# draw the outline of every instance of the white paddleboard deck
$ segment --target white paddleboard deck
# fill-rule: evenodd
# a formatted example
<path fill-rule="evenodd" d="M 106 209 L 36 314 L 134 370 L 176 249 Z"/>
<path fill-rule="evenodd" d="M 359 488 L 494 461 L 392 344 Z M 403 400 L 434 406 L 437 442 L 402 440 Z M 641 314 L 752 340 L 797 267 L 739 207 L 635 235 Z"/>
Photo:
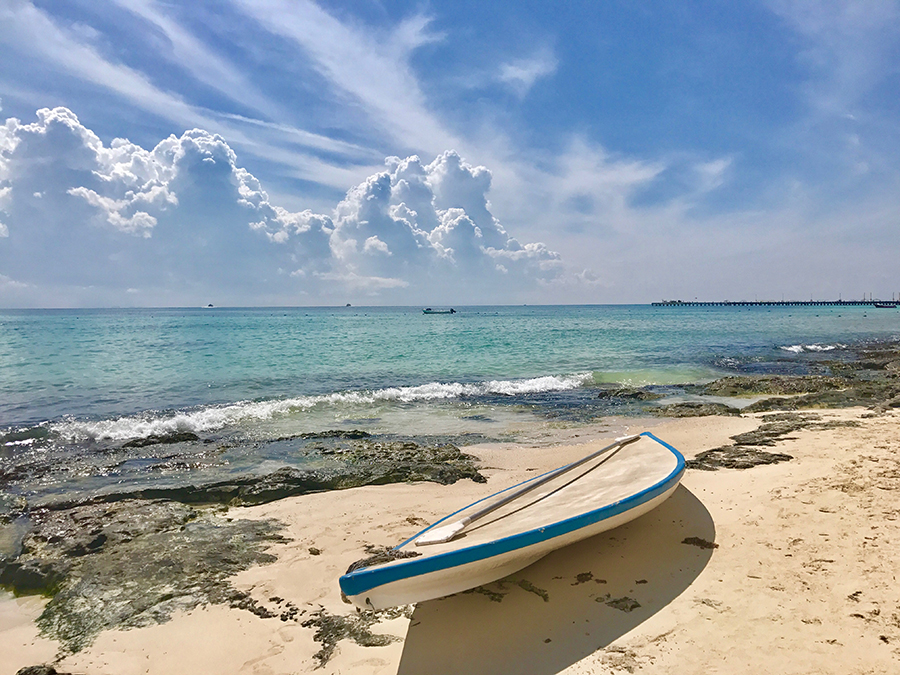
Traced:
<path fill-rule="evenodd" d="M 651 510 L 670 496 L 677 487 L 684 472 L 684 458 L 678 451 L 646 431 L 638 439 L 551 479 L 542 485 L 475 521 L 449 542 L 416 546 L 416 540 L 434 529 L 457 521 L 484 508 L 512 491 L 541 480 L 540 476 L 476 502 L 437 522 L 395 548 L 393 552 L 419 555 L 349 572 L 340 578 L 341 589 L 348 599 L 361 608 L 378 609 L 432 599 L 463 591 L 499 579 L 523 568 L 554 550 L 624 524 Z"/>

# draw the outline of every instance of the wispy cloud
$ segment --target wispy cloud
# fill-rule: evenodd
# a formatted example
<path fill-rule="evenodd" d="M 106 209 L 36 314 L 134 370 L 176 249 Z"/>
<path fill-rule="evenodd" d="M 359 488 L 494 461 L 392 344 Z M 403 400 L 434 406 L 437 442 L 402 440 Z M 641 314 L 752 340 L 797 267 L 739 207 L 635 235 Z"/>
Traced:
<path fill-rule="evenodd" d="M 167 59 L 179 67 L 189 72 L 193 78 L 251 110 L 255 110 L 268 119 L 285 118 L 285 112 L 281 106 L 264 95 L 246 75 L 233 63 L 211 49 L 170 16 L 153 0 L 111 0 L 152 25 L 164 34 L 171 50 L 160 50 L 159 56 Z"/>
<path fill-rule="evenodd" d="M 459 140 L 444 127 L 427 105 L 426 99 L 410 66 L 409 59 L 416 47 L 439 38 L 427 32 L 429 21 L 421 15 L 408 19 L 386 34 L 370 28 L 343 23 L 314 3 L 307 0 L 288 2 L 284 0 L 233 0 L 248 15 L 273 34 L 293 41 L 313 62 L 318 70 L 334 88 L 346 95 L 348 105 L 363 105 L 372 124 L 391 136 L 394 147 L 435 153 L 460 146 Z"/>
<path fill-rule="evenodd" d="M 898 71 L 898 33 L 900 29 L 900 4 L 895 0 L 768 0 L 771 8 L 807 41 L 801 55 L 813 76 L 808 85 L 810 100 L 817 109 L 826 114 L 840 116 L 853 112 L 865 94 L 880 81 L 887 77 L 895 77 Z"/>
<path fill-rule="evenodd" d="M 284 123 L 274 123 L 207 109 L 189 103 L 183 97 L 157 87 L 146 74 L 106 58 L 88 41 L 83 30 L 72 30 L 62 27 L 43 11 L 28 2 L 18 0 L 5 7 L 0 7 L 0 39 L 80 79 L 117 96 L 125 103 L 164 119 L 176 130 L 202 128 L 227 137 L 230 142 L 244 151 L 288 167 L 295 177 L 344 189 L 350 180 L 358 179 L 376 159 L 376 155 L 352 144 L 303 130 Z M 133 0 L 120 0 L 145 18 L 157 20 L 185 60 L 183 65 L 205 82 L 218 81 L 220 90 L 230 89 L 233 84 L 239 92 L 246 81 L 228 62 L 212 54 L 178 25 L 159 14 L 154 5 Z M 245 133 L 240 127 L 250 125 L 276 131 L 267 143 L 264 135 Z M 338 163 L 325 161 L 317 155 L 319 150 L 344 158 Z M 254 96 L 238 96 L 242 99 L 255 99 L 254 90 L 250 87 L 242 90 Z M 277 113 L 277 107 L 264 103 L 258 107 Z M 205 65 L 210 65 L 210 72 L 202 76 Z"/>
<path fill-rule="evenodd" d="M 56 24 L 47 14 L 30 3 L 20 0 L 15 0 L 0 8 L 0 35 L 5 42 L 16 45 L 21 51 L 41 58 L 79 78 L 114 92 L 133 105 L 183 126 L 213 126 L 214 121 L 198 113 L 180 97 L 158 89 L 146 76 L 131 68 L 108 61 L 92 46 L 83 40 L 83 31 L 67 31 Z"/>
<path fill-rule="evenodd" d="M 543 49 L 529 58 L 518 59 L 501 64 L 498 75 L 498 80 L 509 87 L 520 97 L 525 96 L 535 83 L 539 79 L 555 72 L 558 66 L 558 62 L 550 49 Z"/>

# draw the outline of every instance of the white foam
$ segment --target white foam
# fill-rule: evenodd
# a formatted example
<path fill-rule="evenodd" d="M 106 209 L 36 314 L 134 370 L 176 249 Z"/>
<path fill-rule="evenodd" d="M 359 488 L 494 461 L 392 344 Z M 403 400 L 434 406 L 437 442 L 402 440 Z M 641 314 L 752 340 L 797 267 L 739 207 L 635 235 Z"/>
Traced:
<path fill-rule="evenodd" d="M 575 389 L 591 380 L 591 373 L 582 373 L 569 376 L 548 376 L 523 380 L 498 380 L 479 383 L 435 382 L 417 386 L 389 388 L 372 391 L 353 391 L 258 402 L 242 402 L 221 406 L 211 406 L 194 410 L 161 415 L 148 414 L 96 421 L 68 421 L 54 425 L 54 430 L 68 441 L 103 440 L 124 441 L 129 439 L 168 435 L 179 432 L 207 432 L 242 423 L 267 420 L 320 406 L 359 405 L 396 401 L 406 403 L 421 401 L 433 401 L 492 394 L 511 395 Z"/>
<path fill-rule="evenodd" d="M 812 344 L 808 345 L 800 345 L 782 346 L 780 349 L 794 353 L 813 352 L 825 352 L 830 351 L 844 347 L 846 345 L 838 344 L 831 345 Z"/>
<path fill-rule="evenodd" d="M 13 441 L 9 441 L 3 444 L 6 446 L 25 446 L 30 445 L 34 443 L 36 439 L 32 438 L 28 438 L 20 440 Z"/>

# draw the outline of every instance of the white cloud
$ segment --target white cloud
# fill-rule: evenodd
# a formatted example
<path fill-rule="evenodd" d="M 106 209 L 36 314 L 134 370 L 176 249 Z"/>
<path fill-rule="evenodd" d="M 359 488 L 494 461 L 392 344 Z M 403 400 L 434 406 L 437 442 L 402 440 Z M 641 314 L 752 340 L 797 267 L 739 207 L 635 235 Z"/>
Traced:
<path fill-rule="evenodd" d="M 153 0 L 112 0 L 160 30 L 168 40 L 166 49 L 160 50 L 160 56 L 169 60 L 178 67 L 188 70 L 195 79 L 253 110 L 257 110 L 267 116 L 284 117 L 282 110 L 259 91 L 252 81 L 245 77 L 234 64 L 205 45 L 176 21 L 165 13 L 165 9 Z"/>
<path fill-rule="evenodd" d="M 558 61 L 549 49 L 544 49 L 529 58 L 515 60 L 501 65 L 498 74 L 498 80 L 508 86 L 520 97 L 524 96 L 532 87 L 537 80 L 557 71 Z"/>
<path fill-rule="evenodd" d="M 366 253 L 380 252 L 381 253 L 390 256 L 392 254 L 386 243 L 382 241 L 376 236 L 373 235 L 367 239 L 362 250 Z"/>
<path fill-rule="evenodd" d="M 106 145 L 67 108 L 39 109 L 36 121 L 26 124 L 11 118 L 0 129 L 0 208 L 2 212 L 0 271 L 39 288 L 42 283 L 120 290 L 139 288 L 146 301 L 177 289 L 190 289 L 206 298 L 217 292 L 240 293 L 248 301 L 303 293 L 332 295 L 352 291 L 378 294 L 412 288 L 420 294 L 474 292 L 502 297 L 505 287 L 521 292 L 560 273 L 560 257 L 541 243 L 519 244 L 491 213 L 487 197 L 493 178 L 487 168 L 470 165 L 454 151 L 446 151 L 426 165 L 417 157 L 386 159 L 386 168 L 351 188 L 330 214 L 288 210 L 272 202 L 259 179 L 239 165 L 236 153 L 221 136 L 196 128 L 164 139 L 150 150 L 120 138 Z"/>
<path fill-rule="evenodd" d="M 810 101 L 824 114 L 842 116 L 851 113 L 862 97 L 882 78 L 896 76 L 897 35 L 900 30 L 900 4 L 895 0 L 769 0 L 770 7 L 806 40 L 806 48 L 800 53 L 803 61 L 813 74 L 809 87 Z"/>
<path fill-rule="evenodd" d="M 51 63 L 85 80 L 109 89 L 138 106 L 152 111 L 167 119 L 174 119 L 183 124 L 202 125 L 210 121 L 199 114 L 180 98 L 156 88 L 146 76 L 130 67 L 108 61 L 90 44 L 83 30 L 68 31 L 60 27 L 44 12 L 25 0 L 13 0 L 0 7 L 0 36 L 11 43 L 18 46 L 22 52 Z"/>
<path fill-rule="evenodd" d="M 371 150 L 348 142 L 333 139 L 286 124 L 277 124 L 220 111 L 212 111 L 191 103 L 190 98 L 156 86 L 152 77 L 139 69 L 113 60 L 94 44 L 97 32 L 81 24 L 66 26 L 47 12 L 27 0 L 12 0 L 0 6 L 0 39 L 33 62 L 49 69 L 68 73 L 88 85 L 92 94 L 113 94 L 115 100 L 169 122 L 177 128 L 202 128 L 227 137 L 230 143 L 269 162 L 279 162 L 299 178 L 336 188 L 345 188 L 349 180 L 358 178 L 358 165 L 368 165 L 378 160 Z M 229 99 L 264 116 L 291 117 L 268 98 L 259 93 L 251 80 L 162 12 L 158 4 L 147 0 L 115 0 L 154 25 L 170 40 L 172 62 L 205 86 L 211 86 Z M 326 161 L 317 155 L 324 152 L 333 156 Z M 31 95 L 37 99 L 43 101 L 43 95 Z M 268 139 L 263 131 L 271 129 Z M 334 155 L 342 160 L 335 164 Z"/>
<path fill-rule="evenodd" d="M 728 172 L 732 165 L 733 161 L 731 157 L 725 157 L 706 162 L 701 162 L 694 167 L 699 180 L 698 188 L 700 192 L 707 192 L 715 189 L 723 185 L 726 181 Z"/>
<path fill-rule="evenodd" d="M 150 237 L 152 229 L 157 223 L 157 219 L 143 211 L 136 211 L 129 216 L 123 215 L 123 211 L 129 210 L 130 203 L 127 199 L 119 200 L 101 196 L 94 191 L 84 187 L 68 189 L 68 194 L 83 198 L 87 203 L 104 213 L 108 222 L 121 231 L 136 234 L 140 234 L 145 237 Z"/>
<path fill-rule="evenodd" d="M 28 284 L 16 281 L 5 275 L 0 274 L 0 290 L 11 289 L 23 289 L 28 287 Z"/>
<path fill-rule="evenodd" d="M 321 75 L 354 106 L 363 106 L 372 125 L 390 135 L 395 147 L 412 147 L 437 152 L 448 147 L 459 147 L 459 139 L 445 129 L 430 109 L 409 62 L 412 53 L 422 45 L 441 38 L 427 31 L 431 21 L 423 15 L 413 16 L 388 32 L 342 22 L 310 0 L 233 0 L 248 15 L 273 34 L 291 40 L 310 58 Z"/>
<path fill-rule="evenodd" d="M 318 278 L 326 281 L 339 283 L 345 289 L 351 291 L 357 291 L 361 290 L 366 291 L 368 295 L 377 295 L 377 291 L 389 289 L 407 288 L 410 284 L 408 281 L 397 278 L 370 276 L 363 276 L 353 272 L 336 273 L 332 272 L 315 274 Z"/>
<path fill-rule="evenodd" d="M 399 273 L 419 278 L 423 270 L 438 271 L 447 284 L 457 284 L 469 277 L 473 283 L 482 283 L 499 272 L 516 277 L 522 284 L 559 273 L 559 256 L 540 243 L 521 245 L 509 235 L 490 211 L 487 199 L 492 179 L 490 171 L 467 163 L 455 151 L 446 151 L 426 166 L 415 156 L 404 159 L 388 158 L 386 171 L 371 177 L 351 190 L 335 210 L 332 248 L 339 264 L 367 276 L 392 277 Z"/>

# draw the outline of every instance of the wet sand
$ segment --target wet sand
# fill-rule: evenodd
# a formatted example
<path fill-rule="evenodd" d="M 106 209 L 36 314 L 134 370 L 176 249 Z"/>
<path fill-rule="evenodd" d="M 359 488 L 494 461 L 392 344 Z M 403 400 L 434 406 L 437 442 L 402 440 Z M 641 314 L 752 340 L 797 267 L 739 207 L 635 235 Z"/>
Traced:
<path fill-rule="evenodd" d="M 863 408 L 807 412 L 825 422 L 855 423 L 859 426 L 818 425 L 789 432 L 761 450 L 793 456 L 792 460 L 744 469 L 688 470 L 678 491 L 662 506 L 630 524 L 556 552 L 507 579 L 470 592 L 375 617 L 362 616 L 342 601 L 336 580 L 349 564 L 365 555 L 365 545 L 393 546 L 438 518 L 482 496 L 579 457 L 609 440 L 608 428 L 600 426 L 545 439 L 539 446 L 487 445 L 465 448 L 480 459 L 487 485 L 464 480 L 449 486 L 427 483 L 374 486 L 288 498 L 259 506 L 230 509 L 235 518 L 278 519 L 288 540 L 268 549 L 278 560 L 237 573 L 231 583 L 254 600 L 255 611 L 211 604 L 144 628 L 104 631 L 84 650 L 58 658 L 59 643 L 40 636 L 34 622 L 45 602 L 36 598 L 0 598 L 0 675 L 15 674 L 21 667 L 48 662 L 60 673 L 106 674 L 231 673 L 537 673 L 839 673 L 892 672 L 900 660 L 900 500 L 900 411 L 875 415 Z M 732 436 L 756 430 L 763 422 L 763 414 L 678 419 L 631 424 L 631 432 L 648 428 L 689 457 L 731 443 Z"/>

